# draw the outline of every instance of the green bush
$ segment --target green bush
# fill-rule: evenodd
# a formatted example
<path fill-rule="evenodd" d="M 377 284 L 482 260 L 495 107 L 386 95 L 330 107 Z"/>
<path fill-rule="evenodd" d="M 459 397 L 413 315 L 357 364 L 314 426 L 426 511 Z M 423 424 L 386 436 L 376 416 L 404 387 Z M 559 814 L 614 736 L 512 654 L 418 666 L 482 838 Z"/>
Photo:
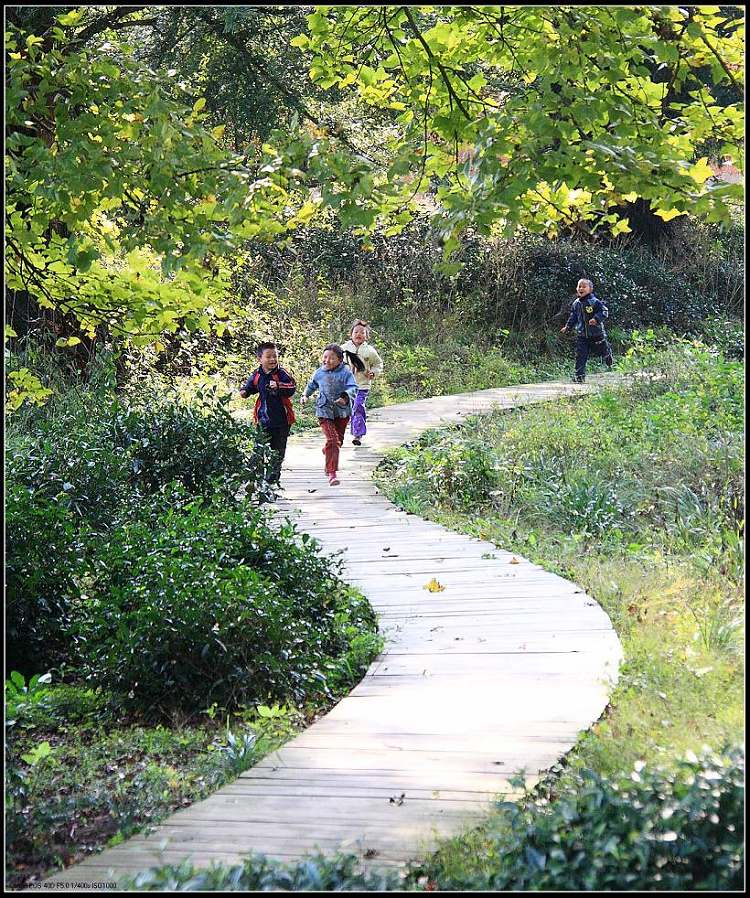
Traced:
<path fill-rule="evenodd" d="M 630 515 L 620 497 L 619 486 L 605 481 L 595 472 L 579 472 L 569 480 L 553 488 L 547 513 L 549 517 L 564 521 L 571 531 L 600 537 L 615 526 L 624 524 L 624 519 Z"/>
<path fill-rule="evenodd" d="M 494 457 L 490 449 L 474 436 L 463 437 L 451 434 L 446 438 L 427 434 L 420 442 L 422 449 L 418 455 L 410 459 L 409 465 L 413 476 L 417 471 L 426 494 L 447 507 L 465 510 L 487 502 L 498 481 Z"/>
<path fill-rule="evenodd" d="M 76 405 L 69 404 L 51 417 L 39 420 L 28 434 L 13 429 L 9 431 L 6 475 L 8 482 L 25 487 L 39 503 L 56 502 L 69 510 L 77 520 L 97 524 L 106 521 L 125 495 L 130 473 L 129 457 L 116 445 L 113 424 L 118 405 L 114 402 L 98 407 L 87 400 Z"/>
<path fill-rule="evenodd" d="M 538 891 L 741 890 L 744 876 L 744 752 L 734 748 L 719 755 L 706 751 L 699 757 L 689 756 L 672 768 L 648 767 L 638 762 L 628 778 L 609 780 L 588 769 L 570 773 L 524 805 L 503 803 L 492 827 L 487 830 L 482 851 L 473 842 L 459 864 L 454 857 L 449 871 L 441 865 L 439 853 L 419 872 L 436 882 L 439 890 Z"/>
<path fill-rule="evenodd" d="M 122 694 L 124 703 L 159 714 L 174 709 L 189 711 L 217 702 L 220 706 L 290 700 L 297 704 L 326 691 L 326 671 L 349 646 L 341 621 L 374 629 L 370 606 L 339 580 L 330 560 L 320 556 L 306 535 L 299 539 L 291 526 L 272 531 L 260 512 L 243 503 L 228 507 L 217 500 L 206 506 L 176 490 L 143 503 L 140 511 L 129 514 L 94 544 L 91 581 L 72 626 L 82 673 L 91 683 Z"/>
<path fill-rule="evenodd" d="M 54 500 L 69 508 L 79 518 L 97 526 L 107 526 L 114 511 L 134 492 L 149 494 L 176 480 L 196 495 L 233 494 L 247 482 L 250 494 L 260 490 L 266 451 L 256 440 L 254 428 L 229 415 L 225 400 L 199 395 L 189 402 L 173 397 L 142 396 L 138 404 L 128 404 L 110 395 L 82 394 L 78 402 L 62 402 L 50 417 L 37 420 L 31 432 L 12 430 L 9 437 L 9 455 L 6 474 L 9 481 L 22 484 L 41 500 Z"/>
<path fill-rule="evenodd" d="M 227 409 L 226 401 L 199 394 L 188 404 L 175 396 L 158 399 L 141 397 L 138 404 L 122 408 L 114 419 L 115 445 L 125 452 L 130 462 L 129 481 L 139 492 L 152 493 L 173 482 L 179 482 L 192 494 L 212 495 L 218 492 L 232 496 L 244 483 L 250 483 L 250 493 L 257 491 L 262 480 L 266 455 L 264 445 L 256 441 L 254 428 L 232 416 Z"/>
<path fill-rule="evenodd" d="M 79 594 L 90 547 L 89 530 L 108 530 L 124 509 L 138 507 L 139 496 L 160 490 L 175 479 L 195 494 L 231 496 L 245 483 L 251 496 L 262 492 L 267 448 L 256 440 L 254 430 L 231 417 L 222 403 L 198 400 L 190 406 L 163 401 L 135 407 L 98 392 L 57 401 L 46 416 L 35 416 L 27 432 L 17 426 L 9 428 L 6 468 L 7 596 L 8 649 L 6 656 L 6 673 L 14 668 L 27 675 L 61 665 L 70 652 L 69 635 L 71 605 Z"/>
<path fill-rule="evenodd" d="M 465 267 L 456 275 L 448 276 L 440 272 L 441 245 L 428 216 L 418 216 L 399 235 L 373 238 L 373 252 L 363 252 L 359 240 L 351 230 L 340 230 L 333 221 L 320 220 L 296 232 L 288 248 L 260 245 L 252 247 L 259 262 L 256 272 L 261 281 L 273 289 L 289 287 L 291 270 L 301 292 L 312 290 L 322 280 L 341 290 L 349 289 L 360 298 L 376 299 L 377 319 L 417 321 L 434 309 L 439 319 L 450 320 L 467 335 L 481 329 L 483 345 L 496 341 L 499 329 L 507 328 L 544 353 L 562 348 L 555 323 L 569 306 L 579 277 L 592 278 L 597 294 L 609 305 L 612 327 L 622 329 L 661 325 L 700 334 L 705 320 L 741 315 L 744 278 L 742 259 L 743 230 L 737 227 L 725 233 L 691 220 L 679 225 L 671 242 L 654 251 L 632 240 L 605 245 L 566 238 L 552 240 L 520 231 L 513 239 L 484 238 L 470 231 L 464 235 L 456 257 Z M 551 331 L 548 341 L 539 333 L 541 329 Z"/>
<path fill-rule="evenodd" d="M 14 669 L 28 677 L 63 665 L 71 649 L 67 635 L 74 601 L 79 593 L 77 575 L 80 571 L 83 546 L 73 515 L 62 502 L 39 495 L 46 487 L 42 482 L 36 489 L 9 479 L 7 483 L 6 502 L 6 641 L 5 667 L 6 677 Z"/>

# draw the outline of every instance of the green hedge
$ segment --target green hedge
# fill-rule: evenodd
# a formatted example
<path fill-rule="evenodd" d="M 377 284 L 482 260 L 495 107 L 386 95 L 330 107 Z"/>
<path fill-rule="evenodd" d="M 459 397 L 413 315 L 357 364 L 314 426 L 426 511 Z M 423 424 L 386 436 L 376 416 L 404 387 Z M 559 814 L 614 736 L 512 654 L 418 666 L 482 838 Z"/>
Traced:
<path fill-rule="evenodd" d="M 62 665 L 68 652 L 68 628 L 73 608 L 83 588 L 91 545 L 90 531 L 107 532 L 122 509 L 137 508 L 143 496 L 159 492 L 175 480 L 195 495 L 230 497 L 245 483 L 251 496 L 262 491 L 267 449 L 257 442 L 253 429 L 231 417 L 222 402 L 197 399 L 191 404 L 155 398 L 130 406 L 109 394 L 85 391 L 76 398 L 67 396 L 18 426 L 8 428 L 6 471 L 7 620 L 9 632 L 6 675 L 14 668 L 28 676 Z"/>
<path fill-rule="evenodd" d="M 348 651 L 352 628 L 374 631 L 374 618 L 368 603 L 338 578 L 335 564 L 315 550 L 315 543 L 288 525 L 272 531 L 262 513 L 245 502 L 229 506 L 219 499 L 207 506 L 176 489 L 129 512 L 93 543 L 86 596 L 78 605 L 71 626 L 79 672 L 91 683 L 122 695 L 125 705 L 149 709 L 158 717 L 171 710 L 195 711 L 195 701 L 227 707 L 287 700 L 299 705 L 328 691 L 328 675 L 338 670 L 337 659 Z"/>
<path fill-rule="evenodd" d="M 690 220 L 680 224 L 671 240 L 656 251 L 628 240 L 595 243 L 563 238 L 552 240 L 520 231 L 513 239 L 493 239 L 466 232 L 456 258 L 463 263 L 462 271 L 452 277 L 441 273 L 442 247 L 428 216 L 419 216 L 400 234 L 391 237 L 375 236 L 373 252 L 362 252 L 357 236 L 323 220 L 296 232 L 288 248 L 255 244 L 256 274 L 271 288 L 289 287 L 294 279 L 295 290 L 315 290 L 322 280 L 338 289 L 346 286 L 381 309 L 374 320 L 386 324 L 396 314 L 416 319 L 436 308 L 450 315 L 469 332 L 508 328 L 517 333 L 553 329 L 574 296 L 576 281 L 583 276 L 593 280 L 597 294 L 609 305 L 612 325 L 622 330 L 662 324 L 681 331 L 701 332 L 705 320 L 741 314 L 744 291 L 744 267 L 742 261 L 743 230 L 738 224 L 725 231 Z"/>

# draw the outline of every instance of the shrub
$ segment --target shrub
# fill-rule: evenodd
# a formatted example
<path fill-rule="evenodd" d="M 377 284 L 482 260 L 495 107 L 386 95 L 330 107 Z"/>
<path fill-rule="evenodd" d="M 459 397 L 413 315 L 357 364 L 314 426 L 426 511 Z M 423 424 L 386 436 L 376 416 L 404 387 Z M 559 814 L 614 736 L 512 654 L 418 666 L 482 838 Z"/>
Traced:
<path fill-rule="evenodd" d="M 226 398 L 217 398 L 199 394 L 191 403 L 182 401 L 176 396 L 149 400 L 141 397 L 138 404 L 119 409 L 114 421 L 115 445 L 125 452 L 130 462 L 129 481 L 140 492 L 152 493 L 173 482 L 180 482 L 190 493 L 208 495 L 218 492 L 231 496 L 245 483 L 251 483 L 250 494 L 258 489 L 262 480 L 266 455 L 265 447 L 257 441 L 254 428 L 232 416 L 228 411 Z"/>
<path fill-rule="evenodd" d="M 487 502 L 497 482 L 497 476 L 493 454 L 480 440 L 472 436 L 463 438 L 452 433 L 446 437 L 436 438 L 427 434 L 419 443 L 423 448 L 419 455 L 411 458 L 408 465 L 412 476 L 418 476 L 423 482 L 425 490 L 434 500 L 456 509 L 465 510 Z"/>
<path fill-rule="evenodd" d="M 27 675 L 61 665 L 69 653 L 71 606 L 78 595 L 89 549 L 89 532 L 93 529 L 106 531 L 125 509 L 137 507 L 140 495 L 160 490 L 174 479 L 201 496 L 231 495 L 246 483 L 250 494 L 262 492 L 267 448 L 257 441 L 253 429 L 231 417 L 222 403 L 198 400 L 193 406 L 162 401 L 149 406 L 129 407 L 113 398 L 94 393 L 58 401 L 48 415 L 35 418 L 33 435 L 14 428 L 9 435 L 6 471 L 7 497 L 7 603 L 8 645 L 6 673 L 14 668 Z"/>
<path fill-rule="evenodd" d="M 624 519 L 629 515 L 614 484 L 604 482 L 597 472 L 579 472 L 567 482 L 558 485 L 550 497 L 551 503 L 548 515 L 572 530 L 594 536 L 602 535 L 615 526 L 624 523 Z"/>
<path fill-rule="evenodd" d="M 291 269 L 298 293 L 313 290 L 321 279 L 339 290 L 350 289 L 361 299 L 375 300 L 376 315 L 391 323 L 396 318 L 414 322 L 436 309 L 436 320 L 451 318 L 467 335 L 481 328 L 483 344 L 492 343 L 499 328 L 509 328 L 516 334 L 538 333 L 541 321 L 549 330 L 573 297 L 576 280 L 581 277 L 592 278 L 597 292 L 610 306 L 612 326 L 623 328 L 663 325 L 700 334 L 703 322 L 719 315 L 730 317 L 739 315 L 744 280 L 741 227 L 723 234 L 692 221 L 681 223 L 672 243 L 653 251 L 633 241 L 621 241 L 609 246 L 565 238 L 552 240 L 521 231 L 511 239 L 485 238 L 467 230 L 456 256 L 465 266 L 453 277 L 440 272 L 441 245 L 427 215 L 415 218 L 400 234 L 389 237 L 375 235 L 372 252 L 364 253 L 353 231 L 343 231 L 331 221 L 319 220 L 295 232 L 292 243 L 284 249 L 259 245 L 252 247 L 259 264 L 256 271 L 263 283 L 275 289 L 289 287 Z M 557 339 L 537 345 L 542 352 L 561 349 L 562 343 Z"/>
<path fill-rule="evenodd" d="M 42 482 L 36 489 L 8 479 L 6 502 L 6 647 L 5 664 L 6 676 L 14 669 L 28 677 L 41 671 L 47 671 L 64 663 L 70 650 L 67 634 L 73 604 L 79 592 L 76 578 L 81 566 L 82 543 L 70 511 L 61 502 L 38 495 L 46 488 Z"/>
<path fill-rule="evenodd" d="M 523 805 L 501 804 L 502 811 L 488 830 L 481 852 L 474 842 L 460 865 L 454 863 L 450 874 L 441 867 L 439 855 L 426 865 L 427 876 L 442 890 L 534 891 L 543 890 L 577 891 L 728 890 L 742 889 L 744 869 L 744 755 L 739 748 L 716 754 L 706 750 L 699 758 L 690 754 L 673 768 L 647 767 L 639 761 L 628 778 L 610 780 L 588 769 L 570 773 Z"/>
<path fill-rule="evenodd" d="M 9 435 L 6 474 L 8 481 L 25 487 L 36 503 L 55 502 L 68 509 L 78 522 L 84 520 L 93 524 L 105 522 L 125 495 L 130 469 L 129 458 L 114 443 L 113 420 L 117 407 L 115 402 L 96 408 L 92 398 L 75 404 L 69 403 L 52 416 L 38 421 L 32 432 L 27 434 L 12 429 Z"/>
<path fill-rule="evenodd" d="M 114 511 L 134 492 L 149 494 L 176 480 L 192 493 L 210 495 L 218 491 L 232 496 L 242 484 L 249 483 L 251 494 L 260 488 L 267 452 L 256 439 L 255 429 L 233 417 L 227 410 L 225 399 L 199 395 L 190 403 L 173 396 L 161 397 L 143 396 L 138 404 L 127 404 L 111 396 L 84 393 L 77 402 L 60 403 L 52 416 L 38 421 L 32 434 L 13 430 L 9 442 L 8 480 L 27 486 L 39 500 L 54 500 L 69 508 L 79 519 L 98 526 L 107 526 Z"/>
<path fill-rule="evenodd" d="M 173 709 L 191 711 L 217 702 L 220 706 L 291 699 L 296 704 L 326 690 L 326 665 L 349 648 L 337 616 L 343 614 L 352 625 L 374 627 L 370 606 L 339 580 L 330 560 L 321 557 L 308 537 L 297 538 L 291 526 L 272 531 L 259 511 L 244 503 L 228 507 L 217 500 L 206 507 L 177 490 L 155 498 L 100 537 L 94 548 L 91 585 L 73 624 L 82 673 L 93 683 L 123 694 L 125 704 L 160 713 Z"/>

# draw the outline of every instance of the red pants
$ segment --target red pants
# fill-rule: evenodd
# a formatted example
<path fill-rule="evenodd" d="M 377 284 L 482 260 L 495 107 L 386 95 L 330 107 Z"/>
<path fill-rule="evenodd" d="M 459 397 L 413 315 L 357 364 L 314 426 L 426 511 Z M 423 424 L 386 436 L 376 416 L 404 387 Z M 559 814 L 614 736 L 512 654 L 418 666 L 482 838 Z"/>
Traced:
<path fill-rule="evenodd" d="M 325 456 L 325 471 L 328 476 L 338 471 L 339 457 L 339 450 L 343 443 L 346 430 L 350 419 L 347 417 L 334 419 L 318 418 L 319 423 L 326 438 L 326 442 L 323 449 Z"/>

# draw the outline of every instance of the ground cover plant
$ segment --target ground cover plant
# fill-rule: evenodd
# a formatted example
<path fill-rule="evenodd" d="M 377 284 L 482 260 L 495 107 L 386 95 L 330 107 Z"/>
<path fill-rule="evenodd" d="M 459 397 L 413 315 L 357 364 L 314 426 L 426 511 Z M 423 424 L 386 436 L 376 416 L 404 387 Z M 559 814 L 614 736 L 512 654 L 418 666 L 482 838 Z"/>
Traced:
<path fill-rule="evenodd" d="M 650 336 L 640 338 L 628 364 L 649 371 L 623 388 L 605 390 L 589 397 L 481 418 L 454 430 L 424 435 L 416 446 L 394 451 L 382 470 L 381 487 L 402 507 L 511 549 L 583 586 L 607 611 L 624 646 L 625 660 L 609 709 L 569 755 L 552 788 L 557 801 L 567 801 L 579 791 L 585 770 L 615 780 L 635 764 L 673 764 L 675 757 L 708 745 L 716 750 L 743 743 L 743 546 L 744 524 L 742 430 L 744 421 L 742 366 L 703 344 L 681 340 L 662 347 Z M 494 825 L 508 836 L 509 818 L 501 814 L 488 829 L 446 847 L 426 868 L 441 888 L 526 887 L 503 858 L 506 850 L 490 832 Z M 531 867 L 556 869 L 548 857 L 535 860 L 536 842 L 518 837 Z M 532 880 L 549 888 L 573 888 L 561 870 Z M 726 860 L 726 872 L 714 867 L 709 875 L 730 889 L 737 866 Z M 593 878 L 577 888 L 607 888 L 608 879 Z M 738 819 L 722 819 L 739 831 Z"/>

